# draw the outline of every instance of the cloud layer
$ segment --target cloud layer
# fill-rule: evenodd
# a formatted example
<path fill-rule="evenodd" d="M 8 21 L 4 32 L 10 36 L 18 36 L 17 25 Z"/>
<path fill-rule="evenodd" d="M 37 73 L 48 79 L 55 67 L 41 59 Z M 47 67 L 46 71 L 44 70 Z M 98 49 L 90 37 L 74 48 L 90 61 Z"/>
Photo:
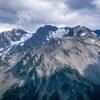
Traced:
<path fill-rule="evenodd" d="M 54 24 L 59 26 L 62 25 L 71 26 L 80 25 L 84 25 L 91 28 L 100 28 L 99 17 L 100 19 L 100 0 L 8 0 L 0 0 L 0 26 L 2 26 L 2 27 L 6 25 L 10 27 L 15 27 L 15 26 L 19 28 L 23 28 L 27 30 L 33 31 L 34 30 L 40 26 L 46 24 Z"/>
<path fill-rule="evenodd" d="M 94 9 L 95 8 L 95 4 L 93 4 L 93 0 L 67 0 L 66 2 L 71 9 L 78 10 L 79 8 L 79 10 L 84 8 L 87 9 Z"/>

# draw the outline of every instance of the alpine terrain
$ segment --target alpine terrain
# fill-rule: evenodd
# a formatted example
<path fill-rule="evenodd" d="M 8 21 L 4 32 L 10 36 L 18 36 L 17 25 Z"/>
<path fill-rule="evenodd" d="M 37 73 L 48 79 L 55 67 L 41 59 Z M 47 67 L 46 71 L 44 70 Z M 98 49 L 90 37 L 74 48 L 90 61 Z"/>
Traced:
<path fill-rule="evenodd" d="M 15 29 L 8 31 L 7 31 L 0 33 L 0 99 L 3 100 L 100 100 L 100 30 L 91 30 L 84 26 L 68 27 L 58 27 L 50 25 L 46 25 L 41 27 L 34 33 L 29 33 L 21 29 Z"/>

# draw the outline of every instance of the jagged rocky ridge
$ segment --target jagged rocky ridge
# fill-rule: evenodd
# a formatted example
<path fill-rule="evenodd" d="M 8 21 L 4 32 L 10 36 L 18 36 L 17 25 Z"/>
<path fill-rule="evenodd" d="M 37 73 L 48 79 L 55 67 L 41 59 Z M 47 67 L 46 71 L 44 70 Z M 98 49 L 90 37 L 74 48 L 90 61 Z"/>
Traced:
<path fill-rule="evenodd" d="M 1 57 L 0 64 L 1 67 L 0 72 L 0 91 L 1 97 L 3 97 L 3 100 L 12 100 L 12 96 L 15 97 L 14 100 L 33 100 L 31 99 L 40 100 L 72 100 L 99 100 L 100 89 L 99 84 L 100 86 L 100 62 L 99 64 L 100 58 L 100 40 L 94 31 L 89 30 L 85 27 L 81 27 L 79 26 L 72 28 L 64 27 L 66 28 L 59 28 L 54 26 L 48 25 L 45 26 L 40 28 L 39 28 L 36 33 L 30 38 L 25 41 L 24 40 L 24 45 L 17 44 L 16 46 L 12 46 L 12 47 L 9 51 L 5 57 Z M 6 92 L 3 96 L 2 96 L 4 92 Z M 5 91 L 8 90 L 7 92 Z"/>

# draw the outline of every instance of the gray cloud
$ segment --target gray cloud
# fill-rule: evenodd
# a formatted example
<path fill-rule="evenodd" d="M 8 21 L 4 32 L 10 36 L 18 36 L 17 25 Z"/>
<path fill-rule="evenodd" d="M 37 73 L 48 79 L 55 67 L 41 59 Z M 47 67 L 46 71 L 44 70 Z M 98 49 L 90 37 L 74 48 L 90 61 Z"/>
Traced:
<path fill-rule="evenodd" d="M 72 9 L 76 10 L 81 9 L 85 9 L 83 8 L 88 9 L 94 9 L 95 8 L 95 4 L 93 4 L 93 0 L 66 0 L 67 5 Z"/>
<path fill-rule="evenodd" d="M 5 11 L 0 9 L 0 23 L 14 23 L 16 19 L 16 18 L 15 14 L 10 13 L 12 12 Z"/>
<path fill-rule="evenodd" d="M 100 1 L 98 0 L 8 0 L 0 0 L 0 26 L 4 25 L 2 24 L 8 24 L 5 26 L 13 26 L 13 25 L 19 28 L 20 27 L 25 29 L 28 30 L 32 31 L 41 25 L 46 24 L 54 24 L 59 26 L 61 25 L 74 26 L 78 24 L 87 26 L 91 28 L 100 28 L 99 20 L 100 16 Z"/>

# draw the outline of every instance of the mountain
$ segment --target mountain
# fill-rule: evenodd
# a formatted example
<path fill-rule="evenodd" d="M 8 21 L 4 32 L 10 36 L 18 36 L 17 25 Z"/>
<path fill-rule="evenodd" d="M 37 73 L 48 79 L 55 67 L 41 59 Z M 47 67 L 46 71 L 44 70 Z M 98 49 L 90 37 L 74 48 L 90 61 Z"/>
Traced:
<path fill-rule="evenodd" d="M 85 35 L 89 35 L 93 34 L 99 37 L 99 32 L 100 34 L 99 30 L 92 31 L 85 27 L 77 26 L 72 28 L 68 27 L 63 27 L 59 28 L 55 26 L 50 25 L 46 25 L 44 26 L 39 28 L 36 32 L 37 33 L 29 33 L 21 29 L 14 29 L 10 31 L 7 31 L 0 33 L 0 56 L 9 54 L 9 51 L 12 51 L 10 50 L 17 46 L 17 48 L 15 49 L 18 49 L 13 51 L 20 51 L 18 50 L 22 51 L 22 52 L 27 50 L 27 49 L 32 47 L 34 43 L 35 47 L 36 45 L 39 46 L 44 45 L 42 44 L 47 42 L 46 41 L 50 40 L 48 39 L 56 38 L 60 38 L 68 36 L 71 37 L 80 37 Z M 25 46 L 22 46 L 23 45 Z"/>
<path fill-rule="evenodd" d="M 23 36 L 27 37 L 28 32 L 20 32 L 20 37 L 16 40 L 10 39 L 11 42 L 12 40 L 14 45 L 10 44 L 11 48 L 4 56 L 4 55 L 3 51 L 0 58 L 0 94 L 1 100 L 100 100 L 100 46 L 100 39 L 97 34 L 97 32 L 89 29 L 84 26 L 77 26 L 72 28 L 68 27 L 61 27 L 61 28 L 54 26 L 50 25 L 46 25 L 41 27 L 35 32 L 37 33 L 31 33 L 30 37 L 24 39 L 24 41 L 21 41 L 21 38 L 23 38 Z M 13 36 L 9 36 L 6 32 L 6 37 L 7 39 L 12 37 L 15 38 Z M 8 33 L 12 34 L 13 30 Z M 18 42 L 16 44 L 16 41 L 20 41 Z M 15 32 L 14 34 L 18 33 L 14 31 Z M 23 43 L 23 45 L 20 44 Z M 4 46 L 1 47 L 4 48 Z"/>
<path fill-rule="evenodd" d="M 96 33 L 99 38 L 100 36 L 100 30 L 95 30 L 94 32 Z"/>
<path fill-rule="evenodd" d="M 25 30 L 18 29 L 14 29 L 10 31 L 7 31 L 0 33 L 0 55 L 3 55 L 9 52 L 9 51 L 13 46 L 20 45 L 22 46 L 26 40 L 30 38 L 32 35 L 33 34 L 23 31 Z"/>

